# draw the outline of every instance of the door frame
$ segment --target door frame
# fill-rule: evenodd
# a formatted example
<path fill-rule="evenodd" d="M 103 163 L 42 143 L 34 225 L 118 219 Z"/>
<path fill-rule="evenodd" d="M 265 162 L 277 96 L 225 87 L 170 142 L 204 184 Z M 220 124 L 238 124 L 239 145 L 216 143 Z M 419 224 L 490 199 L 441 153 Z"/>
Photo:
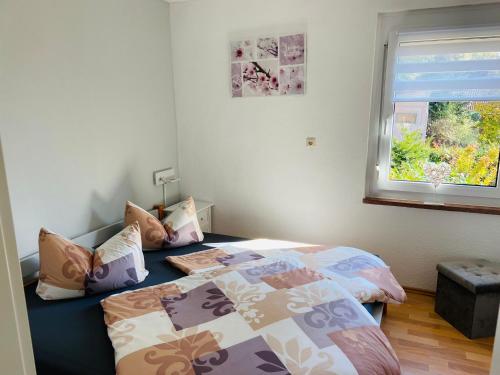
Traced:
<path fill-rule="evenodd" d="M 2 148 L 0 136 L 0 293 L 1 299 L 0 310 L 2 318 L 0 322 L 2 346 L 0 344 L 0 361 L 2 365 L 2 370 L 9 374 L 36 375 L 31 338 L 23 285 L 14 229 Z"/>

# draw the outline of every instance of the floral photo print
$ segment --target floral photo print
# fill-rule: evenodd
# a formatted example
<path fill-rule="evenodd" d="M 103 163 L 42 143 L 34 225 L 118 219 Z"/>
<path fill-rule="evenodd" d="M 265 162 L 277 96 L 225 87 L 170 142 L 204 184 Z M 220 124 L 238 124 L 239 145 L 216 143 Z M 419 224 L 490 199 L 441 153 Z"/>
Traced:
<path fill-rule="evenodd" d="M 232 62 L 242 61 L 246 61 L 250 60 L 254 58 L 254 42 L 250 40 L 246 40 L 244 41 L 240 41 L 232 42 L 231 45 Z"/>
<path fill-rule="evenodd" d="M 252 39 L 237 40 L 230 43 L 231 51 L 231 79 L 232 97 L 251 97 L 287 95 L 304 95 L 306 80 L 306 36 L 304 32 L 298 34 L 270 35 Z"/>
<path fill-rule="evenodd" d="M 279 94 L 278 65 L 277 60 L 267 60 L 269 61 L 250 62 L 245 64 L 242 71 L 243 77 L 243 96 L 266 96 Z"/>
<path fill-rule="evenodd" d="M 300 66 L 281 67 L 279 72 L 280 92 L 281 95 L 299 95 L 304 94 L 304 85 L 305 81 L 304 76 L 304 68 L 301 64 Z"/>
<path fill-rule="evenodd" d="M 273 37 L 267 37 L 265 38 L 259 38 L 257 41 L 257 59 L 275 58 L 279 57 L 278 56 L 278 39 Z"/>
<path fill-rule="evenodd" d="M 281 65 L 304 64 L 305 60 L 305 34 L 299 34 L 295 35 L 284 36 L 280 37 L 280 48 L 279 46 L 280 63 Z"/>
<path fill-rule="evenodd" d="M 234 63 L 232 64 L 231 65 L 231 71 L 232 89 L 232 93 L 233 97 L 242 97 L 242 64 L 240 63 Z"/>

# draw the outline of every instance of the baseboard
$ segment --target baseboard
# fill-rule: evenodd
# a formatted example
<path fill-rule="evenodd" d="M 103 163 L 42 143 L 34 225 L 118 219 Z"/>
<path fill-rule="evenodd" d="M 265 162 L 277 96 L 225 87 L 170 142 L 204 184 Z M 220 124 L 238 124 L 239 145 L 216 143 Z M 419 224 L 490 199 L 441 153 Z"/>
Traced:
<path fill-rule="evenodd" d="M 403 289 L 408 293 L 423 295 L 433 297 L 435 297 L 436 294 L 435 291 L 411 287 L 407 287 L 403 286 Z"/>

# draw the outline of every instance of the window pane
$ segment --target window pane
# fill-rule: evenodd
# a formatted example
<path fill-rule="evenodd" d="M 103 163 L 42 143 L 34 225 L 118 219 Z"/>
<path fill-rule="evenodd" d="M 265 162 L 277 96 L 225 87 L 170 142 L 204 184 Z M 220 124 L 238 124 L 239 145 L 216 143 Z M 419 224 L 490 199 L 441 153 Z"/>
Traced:
<path fill-rule="evenodd" d="M 443 163 L 450 172 L 443 183 L 462 185 L 493 187 L 497 186 L 500 142 L 500 102 L 495 101 L 487 102 L 395 102 L 394 107 L 394 118 L 392 130 L 390 179 L 400 181 L 423 182 L 430 182 L 430 173 L 428 166 L 434 166 Z"/>

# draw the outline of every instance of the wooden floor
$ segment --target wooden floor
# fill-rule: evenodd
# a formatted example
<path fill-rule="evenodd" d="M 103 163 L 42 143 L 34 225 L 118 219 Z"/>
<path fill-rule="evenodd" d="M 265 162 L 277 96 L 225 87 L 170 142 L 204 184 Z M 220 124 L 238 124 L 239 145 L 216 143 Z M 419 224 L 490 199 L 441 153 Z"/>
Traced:
<path fill-rule="evenodd" d="M 402 305 L 389 305 L 387 315 L 383 317 L 382 328 L 389 339 L 400 360 L 403 375 L 437 374 L 442 375 L 449 374 L 454 375 L 489 374 L 493 343 L 493 338 L 473 340 L 469 340 L 434 312 L 434 298 L 418 294 L 408 293 L 408 302 Z"/>

